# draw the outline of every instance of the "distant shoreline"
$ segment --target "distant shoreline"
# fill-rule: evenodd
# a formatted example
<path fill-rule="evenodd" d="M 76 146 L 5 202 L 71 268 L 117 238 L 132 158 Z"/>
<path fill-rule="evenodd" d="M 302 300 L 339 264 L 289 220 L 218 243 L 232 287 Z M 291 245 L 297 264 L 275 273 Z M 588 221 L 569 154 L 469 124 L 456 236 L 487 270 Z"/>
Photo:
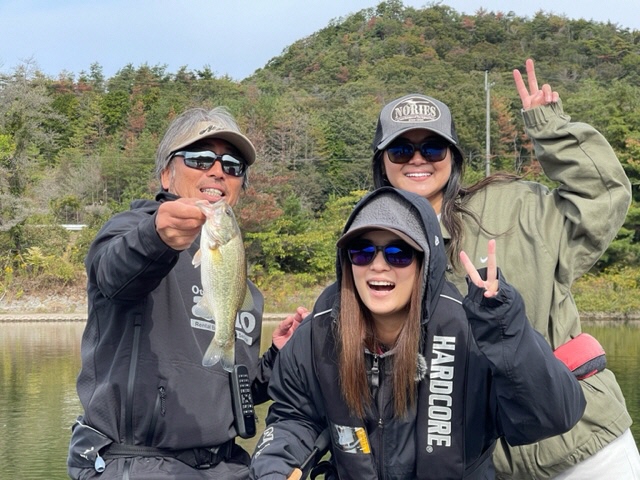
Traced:
<path fill-rule="evenodd" d="M 16 323 L 27 322 L 36 323 L 59 322 L 86 322 L 87 318 L 87 313 L 30 313 L 0 313 L 0 323 Z M 587 324 L 602 324 L 604 325 L 613 323 L 618 324 L 636 324 L 640 325 L 640 313 L 634 314 L 621 314 L 617 316 L 609 314 L 585 314 L 581 316 L 581 322 Z M 285 313 L 265 313 L 262 320 L 266 323 L 276 323 L 285 318 L 289 314 Z"/>
<path fill-rule="evenodd" d="M 15 323 L 28 322 L 37 323 L 60 322 L 86 322 L 87 318 L 87 313 L 30 313 L 0 313 L 0 323 Z M 285 313 L 277 313 L 273 314 L 265 313 L 263 316 L 263 322 L 268 323 L 277 322 L 285 318 L 289 314 Z"/>

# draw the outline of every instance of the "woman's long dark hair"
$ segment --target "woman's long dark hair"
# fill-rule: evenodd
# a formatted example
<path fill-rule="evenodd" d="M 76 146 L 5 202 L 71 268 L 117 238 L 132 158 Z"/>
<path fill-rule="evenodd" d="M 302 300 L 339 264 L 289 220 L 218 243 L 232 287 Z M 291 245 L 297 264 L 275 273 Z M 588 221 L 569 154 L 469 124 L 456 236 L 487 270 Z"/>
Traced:
<path fill-rule="evenodd" d="M 449 233 L 451 238 L 447 245 L 447 254 L 449 262 L 454 268 L 459 267 L 459 254 L 461 250 L 463 241 L 463 215 L 471 217 L 481 230 L 490 235 L 494 236 L 499 234 L 487 230 L 482 224 L 477 215 L 469 210 L 465 206 L 468 200 L 476 193 L 490 184 L 498 182 L 510 182 L 522 178 L 516 175 L 507 173 L 496 173 L 479 181 L 467 188 L 462 185 L 465 165 L 462 155 L 454 148 L 449 148 L 453 158 L 451 174 L 444 188 L 441 216 L 441 223 Z M 375 189 L 385 186 L 392 186 L 387 177 L 384 168 L 384 150 L 376 150 L 372 160 L 372 165 L 374 185 Z"/>
<path fill-rule="evenodd" d="M 364 349 L 374 352 L 379 351 L 380 345 L 374 331 L 373 321 L 367 308 L 361 301 L 356 289 L 350 262 L 341 254 L 342 276 L 340 290 L 340 311 L 337 332 L 339 351 L 339 370 L 342 395 L 351 412 L 359 417 L 364 418 L 366 409 L 372 404 L 371 392 L 368 385 Z M 394 355 L 390 356 L 393 363 L 393 385 L 394 413 L 396 417 L 403 417 L 408 411 L 409 407 L 415 404 L 417 396 L 416 380 L 417 358 L 421 333 L 421 318 L 423 262 L 422 256 L 418 254 L 417 261 L 416 278 L 410 299 L 407 320 L 404 324 L 394 346 Z"/>

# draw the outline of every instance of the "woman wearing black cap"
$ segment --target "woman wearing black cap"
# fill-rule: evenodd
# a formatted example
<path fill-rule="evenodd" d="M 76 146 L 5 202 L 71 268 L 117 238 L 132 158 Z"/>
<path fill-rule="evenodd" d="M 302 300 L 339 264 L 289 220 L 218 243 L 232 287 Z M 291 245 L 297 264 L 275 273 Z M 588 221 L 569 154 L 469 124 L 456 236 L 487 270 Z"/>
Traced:
<path fill-rule="evenodd" d="M 558 93 L 546 83 L 539 89 L 532 60 L 526 60 L 528 87 L 518 70 L 514 70 L 514 79 L 523 107 L 522 111 L 526 132 L 533 142 L 536 155 L 547 176 L 560 185 L 552 190 L 538 183 L 521 181 L 514 176 L 496 174 L 468 188 L 462 186 L 464 157 L 449 108 L 442 102 L 421 94 L 408 95 L 390 102 L 381 111 L 374 140 L 373 175 L 376 188 L 389 185 L 418 194 L 429 201 L 439 216 L 451 266 L 449 279 L 465 292 L 465 270 L 458 260 L 459 251 L 466 250 L 474 265 L 484 265 L 488 240 L 497 237 L 500 247 L 497 259 L 509 280 L 523 296 L 528 316 L 535 329 L 543 334 L 554 350 L 562 345 L 574 355 L 573 363 L 580 363 L 581 350 L 573 347 L 572 339 L 581 334 L 580 318 L 570 291 L 572 283 L 591 268 L 614 238 L 624 221 L 631 198 L 630 183 L 612 148 L 603 136 L 589 125 L 573 122 L 564 114 Z M 515 448 L 503 443 L 496 449 L 495 464 L 500 478 L 532 479 L 640 478 L 640 456 L 630 430 L 631 420 L 621 391 L 612 372 L 600 366 L 580 381 L 588 402 L 584 417 L 569 433 L 534 444 Z"/>
<path fill-rule="evenodd" d="M 388 187 L 374 191 L 356 205 L 337 244 L 337 281 L 323 292 L 313 309 L 311 321 L 303 322 L 277 357 L 268 391 L 273 401 L 266 421 L 267 425 L 252 457 L 251 478 L 292 479 L 310 455 L 320 432 L 329 431 L 332 465 L 341 479 L 429 479 L 460 478 L 489 479 L 495 477 L 491 455 L 497 438 L 504 436 L 513 445 L 528 443 L 566 431 L 581 417 L 585 402 L 576 378 L 553 354 L 545 339 L 531 328 L 521 298 L 496 269 L 494 241 L 488 245 L 488 268 L 480 274 L 462 252 L 461 259 L 469 273 L 469 294 L 465 298 L 444 278 L 447 261 L 436 214 L 424 197 Z"/>

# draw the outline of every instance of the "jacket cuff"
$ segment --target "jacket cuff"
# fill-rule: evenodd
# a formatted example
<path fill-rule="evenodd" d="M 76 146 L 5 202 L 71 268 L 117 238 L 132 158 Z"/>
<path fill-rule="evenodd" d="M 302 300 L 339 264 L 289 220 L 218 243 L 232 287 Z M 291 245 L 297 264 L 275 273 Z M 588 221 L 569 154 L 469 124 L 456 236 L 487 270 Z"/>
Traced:
<path fill-rule="evenodd" d="M 272 343 L 271 345 L 263 355 L 263 362 L 270 368 L 272 368 L 274 364 L 276 357 L 279 352 L 279 350 L 277 346 L 276 345 Z"/>
<path fill-rule="evenodd" d="M 499 282 L 498 291 L 494 297 L 488 298 L 484 297 L 485 288 L 476 286 L 467 275 L 466 279 L 468 287 L 468 294 L 467 296 L 473 303 L 483 307 L 495 308 L 508 302 L 510 297 L 508 293 L 509 285 L 506 281 L 499 267 L 497 270 L 497 278 Z M 486 280 L 487 274 L 487 267 L 477 270 L 483 280 Z"/>
<path fill-rule="evenodd" d="M 554 119 L 560 119 L 562 124 L 569 120 L 568 118 L 564 113 L 561 99 L 557 102 L 536 107 L 526 110 L 521 110 L 525 128 L 529 129 L 538 130 L 542 129 L 546 125 Z"/>

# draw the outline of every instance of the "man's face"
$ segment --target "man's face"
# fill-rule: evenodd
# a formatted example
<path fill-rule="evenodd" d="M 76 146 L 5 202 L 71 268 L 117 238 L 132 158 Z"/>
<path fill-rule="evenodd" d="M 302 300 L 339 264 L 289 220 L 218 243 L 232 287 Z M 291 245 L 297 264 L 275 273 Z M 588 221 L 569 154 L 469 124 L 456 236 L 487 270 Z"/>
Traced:
<path fill-rule="evenodd" d="M 169 192 L 184 198 L 194 198 L 201 199 L 211 202 L 215 202 L 223 198 L 231 207 L 235 206 L 239 198 L 242 187 L 244 177 L 236 177 L 232 175 L 225 174 L 222 169 L 221 161 L 216 161 L 209 170 L 202 170 L 186 166 L 182 156 L 176 156 L 162 173 L 161 178 L 163 188 Z M 209 150 L 218 155 L 231 154 L 237 158 L 241 158 L 235 148 L 227 142 L 220 139 L 210 138 L 201 141 L 194 145 L 185 148 L 184 150 Z"/>

